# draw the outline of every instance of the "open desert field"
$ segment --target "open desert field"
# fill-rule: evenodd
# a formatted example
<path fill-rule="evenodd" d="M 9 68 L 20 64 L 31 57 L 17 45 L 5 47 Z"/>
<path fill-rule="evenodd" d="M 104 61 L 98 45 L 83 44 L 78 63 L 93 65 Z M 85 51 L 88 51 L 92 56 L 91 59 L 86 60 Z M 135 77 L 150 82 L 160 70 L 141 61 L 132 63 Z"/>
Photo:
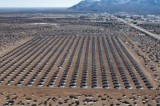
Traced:
<path fill-rule="evenodd" d="M 0 14 L 0 104 L 3 106 L 77 106 L 155 106 L 160 106 L 160 41 L 154 38 L 115 19 L 110 16 L 103 14 L 77 12 L 56 12 L 54 13 L 41 13 L 37 14 L 33 13 L 28 13 Z"/>

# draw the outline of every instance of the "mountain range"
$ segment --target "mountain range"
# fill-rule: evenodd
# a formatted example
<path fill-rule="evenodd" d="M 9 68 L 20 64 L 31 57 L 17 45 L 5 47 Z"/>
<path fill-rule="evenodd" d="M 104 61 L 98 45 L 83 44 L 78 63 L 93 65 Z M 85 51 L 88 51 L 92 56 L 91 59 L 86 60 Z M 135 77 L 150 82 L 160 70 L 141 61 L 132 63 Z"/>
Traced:
<path fill-rule="evenodd" d="M 121 12 L 131 12 L 135 13 L 152 14 L 160 14 L 160 0 L 84 0 L 79 3 L 71 7 L 70 9 L 82 10 L 85 11 L 83 10 L 92 11 L 105 11 L 110 13 Z"/>

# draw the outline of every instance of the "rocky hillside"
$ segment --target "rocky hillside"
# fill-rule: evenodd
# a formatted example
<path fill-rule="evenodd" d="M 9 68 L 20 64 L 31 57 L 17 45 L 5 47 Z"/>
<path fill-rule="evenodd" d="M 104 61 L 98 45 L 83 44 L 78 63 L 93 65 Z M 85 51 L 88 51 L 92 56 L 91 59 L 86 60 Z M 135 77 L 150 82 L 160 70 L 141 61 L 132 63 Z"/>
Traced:
<path fill-rule="evenodd" d="M 106 11 L 111 13 L 116 12 L 129 12 L 140 13 L 149 14 L 147 13 L 156 14 L 160 14 L 160 0 L 85 0 L 81 1 L 81 2 L 77 4 L 70 8 L 72 9 L 83 10 L 100 11 Z"/>

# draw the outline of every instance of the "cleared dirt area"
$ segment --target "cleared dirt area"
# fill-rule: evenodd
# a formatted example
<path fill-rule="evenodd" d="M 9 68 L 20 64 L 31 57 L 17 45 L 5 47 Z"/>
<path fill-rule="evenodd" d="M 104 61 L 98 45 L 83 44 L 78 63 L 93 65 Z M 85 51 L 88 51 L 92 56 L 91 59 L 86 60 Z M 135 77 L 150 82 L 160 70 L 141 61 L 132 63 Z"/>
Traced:
<path fill-rule="evenodd" d="M 153 106 L 158 106 L 160 99 L 159 91 L 143 90 L 115 90 L 95 89 L 55 89 L 45 88 L 41 89 L 37 88 L 33 88 L 19 87 L 21 88 L 13 87 L 1 87 L 0 91 L 1 91 L 0 97 L 1 99 L 0 103 L 6 106 L 9 104 L 11 105 L 22 106 L 30 105 L 31 106 L 46 106 L 44 105 L 51 106 L 91 106 L 89 105 L 96 106 L 136 106 L 134 105 L 142 106 L 146 105 Z"/>

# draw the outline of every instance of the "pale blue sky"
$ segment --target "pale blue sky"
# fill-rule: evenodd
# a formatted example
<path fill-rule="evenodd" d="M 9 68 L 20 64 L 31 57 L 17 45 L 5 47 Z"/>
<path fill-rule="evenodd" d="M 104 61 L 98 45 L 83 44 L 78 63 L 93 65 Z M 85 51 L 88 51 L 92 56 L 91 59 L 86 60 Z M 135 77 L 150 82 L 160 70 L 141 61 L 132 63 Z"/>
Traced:
<path fill-rule="evenodd" d="M 0 0 L 0 7 L 69 7 L 79 2 L 80 1 L 82 0 Z"/>

